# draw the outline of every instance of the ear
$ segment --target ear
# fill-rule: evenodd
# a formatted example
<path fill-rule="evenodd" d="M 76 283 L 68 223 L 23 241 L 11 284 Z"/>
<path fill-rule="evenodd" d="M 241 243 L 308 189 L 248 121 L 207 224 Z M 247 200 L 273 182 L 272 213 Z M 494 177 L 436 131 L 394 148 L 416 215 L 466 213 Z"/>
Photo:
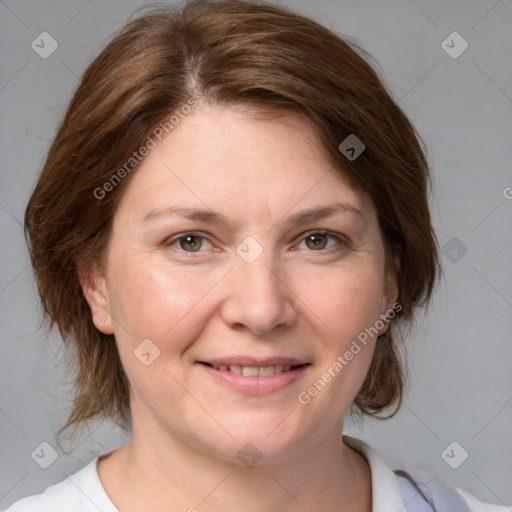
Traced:
<path fill-rule="evenodd" d="M 90 308 L 93 322 L 96 328 L 105 334 L 113 334 L 112 319 L 110 312 L 110 308 L 109 299 L 107 291 L 106 279 L 96 263 L 87 263 L 81 260 L 77 265 L 80 283 L 86 300 Z"/>
<path fill-rule="evenodd" d="M 400 270 L 400 250 L 394 247 L 390 252 L 392 253 L 386 256 L 386 268 L 385 281 L 382 302 L 381 320 L 386 314 L 388 317 L 388 321 L 385 321 L 385 325 L 379 331 L 379 336 L 385 333 L 389 328 L 389 321 L 402 309 L 401 305 L 397 302 L 398 298 L 398 278 Z"/>

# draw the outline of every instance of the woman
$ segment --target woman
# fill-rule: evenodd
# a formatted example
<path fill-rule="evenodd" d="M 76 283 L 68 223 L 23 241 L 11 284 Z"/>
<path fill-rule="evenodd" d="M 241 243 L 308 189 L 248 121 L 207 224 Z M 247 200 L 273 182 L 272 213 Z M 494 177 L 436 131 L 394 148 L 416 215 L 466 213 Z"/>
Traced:
<path fill-rule="evenodd" d="M 130 21 L 86 70 L 58 131 L 26 211 L 25 224 L 35 276 L 45 313 L 69 346 L 77 364 L 76 395 L 66 428 L 74 431 L 91 419 L 111 418 L 132 431 L 130 442 L 98 457 L 78 473 L 38 495 L 16 502 L 8 512 L 39 511 L 292 510 L 369 512 L 467 510 L 465 492 L 435 485 L 425 486 L 403 471 L 395 474 L 369 446 L 342 433 L 346 411 L 387 418 L 400 408 L 404 377 L 399 352 L 399 327 L 411 322 L 416 309 L 428 303 L 439 273 L 438 251 L 428 208 L 429 171 L 418 135 L 357 48 L 316 23 L 282 8 L 236 1 L 190 3 L 181 11 L 158 9 Z"/>

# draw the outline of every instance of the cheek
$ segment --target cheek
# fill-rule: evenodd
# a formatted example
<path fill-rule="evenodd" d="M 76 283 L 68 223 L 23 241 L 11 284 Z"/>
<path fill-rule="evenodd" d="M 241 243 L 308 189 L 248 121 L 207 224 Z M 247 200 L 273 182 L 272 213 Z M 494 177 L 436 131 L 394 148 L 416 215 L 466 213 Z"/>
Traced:
<path fill-rule="evenodd" d="M 148 337 L 163 351 L 164 346 L 177 350 L 184 348 L 179 345 L 180 340 L 189 338 L 185 335 L 184 330 L 199 329 L 202 323 L 197 317 L 201 312 L 200 302 L 215 285 L 222 275 L 217 273 L 201 274 L 197 272 L 172 268 L 165 262 L 152 263 L 151 258 L 126 258 L 122 264 L 118 266 L 111 273 L 111 282 L 110 311 L 114 319 L 116 337 L 122 351 L 124 346 L 132 347 Z"/>
<path fill-rule="evenodd" d="M 317 316 L 323 330 L 327 332 L 328 336 L 341 350 L 345 344 L 358 336 L 361 332 L 375 324 L 379 317 L 382 301 L 382 277 L 374 265 L 345 267 L 320 274 L 300 284 L 300 290 L 297 294 L 307 306 L 309 310 Z M 316 283 L 311 287 L 311 282 Z"/>
<path fill-rule="evenodd" d="M 372 359 L 376 337 L 367 334 L 379 318 L 382 293 L 382 282 L 377 266 L 357 267 L 339 268 L 324 275 L 316 276 L 314 289 L 303 285 L 300 296 L 307 305 L 308 316 L 318 329 L 317 343 L 322 347 L 316 351 L 318 359 L 315 372 L 298 395 L 299 402 L 312 416 L 324 418 L 326 427 L 339 420 L 353 401 L 367 374 Z"/>

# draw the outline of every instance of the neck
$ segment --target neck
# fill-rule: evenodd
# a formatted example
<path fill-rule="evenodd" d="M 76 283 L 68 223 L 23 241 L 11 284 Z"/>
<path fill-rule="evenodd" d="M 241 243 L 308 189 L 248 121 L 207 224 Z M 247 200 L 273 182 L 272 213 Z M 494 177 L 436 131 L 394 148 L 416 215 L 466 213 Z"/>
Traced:
<path fill-rule="evenodd" d="M 369 468 L 363 456 L 342 442 L 342 422 L 319 442 L 295 450 L 297 454 L 285 456 L 278 462 L 259 462 L 248 468 L 238 461 L 224 460 L 183 440 L 165 435 L 157 428 L 153 431 L 147 424 L 139 425 L 134 420 L 132 440 L 98 464 L 98 472 L 107 492 L 118 509 L 128 512 L 132 510 L 168 510 L 170 505 L 174 510 L 199 511 L 219 511 L 228 512 L 239 510 L 250 512 L 315 510 L 319 512 L 336 509 L 341 512 L 369 512 L 371 508 L 371 477 Z"/>

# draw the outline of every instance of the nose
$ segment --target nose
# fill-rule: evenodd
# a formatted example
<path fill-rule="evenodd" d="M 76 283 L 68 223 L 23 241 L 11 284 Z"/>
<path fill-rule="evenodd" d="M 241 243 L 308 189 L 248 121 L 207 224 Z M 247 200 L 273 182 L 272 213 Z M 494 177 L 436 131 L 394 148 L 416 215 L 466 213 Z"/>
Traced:
<path fill-rule="evenodd" d="M 280 271 L 278 266 L 272 263 L 269 258 L 265 258 L 264 253 L 256 261 L 249 263 L 242 261 L 237 263 L 224 282 L 225 299 L 222 305 L 221 315 L 226 325 L 233 329 L 244 330 L 257 335 L 268 334 L 278 327 L 290 326 L 296 321 L 297 313 L 294 304 L 294 294 L 287 280 L 284 272 Z"/>

